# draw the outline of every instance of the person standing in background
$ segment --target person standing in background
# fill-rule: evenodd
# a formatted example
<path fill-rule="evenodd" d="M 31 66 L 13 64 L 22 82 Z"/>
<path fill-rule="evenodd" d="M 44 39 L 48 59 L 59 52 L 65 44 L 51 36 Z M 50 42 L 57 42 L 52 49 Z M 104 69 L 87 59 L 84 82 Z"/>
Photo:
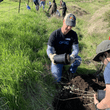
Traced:
<path fill-rule="evenodd" d="M 62 17 L 64 18 L 66 14 L 67 9 L 66 4 L 63 0 L 61 0 L 60 3 L 60 9 L 62 9 Z"/>
<path fill-rule="evenodd" d="M 39 1 L 37 0 L 33 0 L 33 1 L 35 5 L 36 10 L 38 11 L 39 9 Z"/>
<path fill-rule="evenodd" d="M 51 15 L 56 14 L 57 8 L 57 4 L 56 6 L 55 0 L 53 0 L 53 1 L 48 10 L 48 12 L 50 8 L 50 13 L 49 14 Z"/>

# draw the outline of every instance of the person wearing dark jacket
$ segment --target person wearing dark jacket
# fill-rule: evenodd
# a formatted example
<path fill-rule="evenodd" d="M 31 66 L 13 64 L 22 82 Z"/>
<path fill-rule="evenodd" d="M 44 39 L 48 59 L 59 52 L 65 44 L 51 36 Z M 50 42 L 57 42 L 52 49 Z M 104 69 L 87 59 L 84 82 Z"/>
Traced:
<path fill-rule="evenodd" d="M 66 4 L 63 0 L 61 0 L 60 3 L 60 9 L 62 9 L 62 13 L 63 19 L 65 17 L 67 9 Z"/>
<path fill-rule="evenodd" d="M 50 10 L 49 14 L 51 15 L 56 14 L 57 8 L 57 4 L 56 6 L 55 0 L 53 0 L 52 4 L 50 5 L 48 11 Z"/>

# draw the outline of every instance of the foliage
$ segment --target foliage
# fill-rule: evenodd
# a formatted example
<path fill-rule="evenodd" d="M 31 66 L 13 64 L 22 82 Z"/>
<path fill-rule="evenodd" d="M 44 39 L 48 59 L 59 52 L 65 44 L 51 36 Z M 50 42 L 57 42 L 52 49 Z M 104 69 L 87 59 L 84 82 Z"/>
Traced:
<path fill-rule="evenodd" d="M 53 98 L 50 95 L 51 89 L 50 92 L 45 92 L 45 88 L 47 87 L 47 84 L 50 85 L 47 90 L 51 87 L 52 84 L 45 83 L 45 85 L 43 84 L 44 80 L 45 79 L 49 77 L 50 81 L 51 79 L 53 80 L 47 72 L 45 72 L 43 63 L 49 62 L 43 58 L 47 56 L 45 52 L 46 52 L 46 45 L 48 38 L 46 38 L 49 32 L 48 32 L 46 24 L 45 25 L 46 20 L 46 16 L 42 17 L 43 15 L 42 9 L 40 14 L 40 11 L 38 16 L 35 12 L 33 8 L 30 12 L 28 10 L 24 9 L 22 9 L 20 14 L 11 14 L 11 11 L 9 16 L 7 16 L 7 12 L 2 15 L 1 19 L 0 25 L 1 25 L 0 32 L 0 41 L 1 39 L 0 50 L 1 54 L 0 55 L 0 69 L 1 67 L 0 76 L 0 96 L 1 98 L 0 103 L 0 107 L 3 109 L 9 108 L 10 110 L 13 108 L 17 110 L 33 110 L 37 108 L 42 110 L 42 108 L 46 110 L 51 104 Z M 5 19 L 2 19 L 3 16 L 4 17 L 5 15 Z M 42 102 L 45 100 L 45 103 Z M 41 91 L 40 93 L 37 91 Z M 37 97 L 40 96 L 41 94 L 41 97 Z M 46 77 L 44 76 L 47 75 Z"/>
<path fill-rule="evenodd" d="M 35 6 L 30 3 L 31 10 L 27 10 L 25 4 L 26 3 L 21 3 L 21 8 L 20 13 L 16 13 L 18 12 L 18 2 L 5 0 L 6 1 L 1 3 L 1 7 L 0 11 L 1 15 L 0 22 L 1 27 L 0 28 L 0 68 L 1 68 L 0 75 L 0 109 L 29 110 L 49 110 L 49 109 L 53 110 L 52 103 L 52 102 L 54 95 L 57 91 L 56 91 L 53 83 L 54 81 L 50 73 L 50 69 L 48 71 L 46 66 L 50 65 L 50 61 L 46 53 L 48 39 L 51 33 L 62 26 L 62 19 L 55 19 L 57 18 L 53 17 L 52 16 L 50 20 L 43 11 L 41 6 L 39 11 L 36 12 L 35 7 Z M 72 29 L 77 32 L 79 40 L 79 46 L 80 50 L 79 55 L 82 59 L 82 63 L 80 67 L 78 68 L 78 72 L 85 74 L 93 73 L 97 69 L 94 65 L 91 60 L 93 58 L 97 44 L 103 40 L 108 37 L 103 36 L 106 34 L 98 34 L 94 33 L 90 35 L 87 32 L 86 27 L 88 23 L 86 20 L 79 17 L 77 17 L 77 24 L 75 28 Z M 69 0 L 75 2 L 79 0 Z M 46 10 L 48 8 L 47 4 L 46 6 Z M 106 17 L 109 18 L 109 16 Z"/>
<path fill-rule="evenodd" d="M 105 13 L 105 15 L 104 20 L 108 22 L 109 22 L 108 26 L 110 27 L 110 9 L 109 11 Z"/>

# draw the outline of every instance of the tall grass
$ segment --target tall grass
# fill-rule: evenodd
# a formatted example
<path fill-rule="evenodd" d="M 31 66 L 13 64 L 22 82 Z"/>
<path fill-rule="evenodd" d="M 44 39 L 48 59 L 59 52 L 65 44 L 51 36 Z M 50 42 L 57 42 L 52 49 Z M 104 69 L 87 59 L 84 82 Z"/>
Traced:
<path fill-rule="evenodd" d="M 27 10 L 25 5 L 25 3 L 22 3 L 23 8 L 22 6 L 20 13 L 18 14 L 18 10 L 17 9 L 7 10 L 8 8 L 3 6 L 18 6 L 18 3 L 16 2 L 6 0 L 5 3 L 3 1 L 1 4 L 2 9 L 0 9 L 1 16 L 0 21 L 0 42 L 1 40 L 0 47 L 0 69 L 1 67 L 0 76 L 0 109 L 19 110 L 53 110 L 52 103 L 52 102 L 54 95 L 57 91 L 56 91 L 53 83 L 54 81 L 52 77 L 51 78 L 50 70 L 47 70 L 46 65 L 50 64 L 51 63 L 47 56 L 46 52 L 48 39 L 51 33 L 55 30 L 61 27 L 63 22 L 62 19 L 57 19 L 53 16 L 50 20 L 43 11 L 41 6 L 40 10 L 36 13 L 35 6 L 31 6 L 31 10 Z M 77 18 L 77 24 L 75 28 L 72 29 L 78 33 L 80 51 L 79 55 L 80 55 L 82 59 L 82 63 L 78 70 L 79 73 L 91 73 L 95 72 L 95 67 L 92 62 L 89 64 L 86 62 L 91 61 L 92 57 L 93 58 L 97 44 L 103 40 L 109 38 L 104 36 L 105 34 L 97 34 L 95 33 L 91 35 L 88 34 L 86 28 L 87 24 L 86 20 L 79 18 Z M 46 4 L 45 11 L 48 7 Z M 106 36 L 108 36 L 107 32 Z"/>
<path fill-rule="evenodd" d="M 11 110 L 39 110 L 43 109 L 45 110 L 50 107 L 51 107 L 52 110 L 52 101 L 53 97 L 49 95 L 53 93 L 52 88 L 52 83 L 51 83 L 45 82 L 45 86 L 43 83 L 45 78 L 46 81 L 49 76 L 51 81 L 53 80 L 49 74 L 49 72 L 45 72 L 44 67 L 45 69 L 44 65 L 47 61 L 48 64 L 48 61 L 46 53 L 46 48 L 48 39 L 47 36 L 48 35 L 50 30 L 48 32 L 46 22 L 47 17 L 46 16 L 41 9 L 37 15 L 33 6 L 30 12 L 24 8 L 23 12 L 22 13 L 22 9 L 20 14 L 15 13 L 17 14 L 9 12 L 7 17 L 7 12 L 3 14 L 0 24 L 1 25 L 0 30 L 0 38 L 1 42 L 0 49 L 0 69 L 1 67 L 0 76 L 0 97 L 1 97 L 0 101 L 0 105 L 1 109 L 6 109 L 7 107 Z M 50 87 L 47 87 L 47 84 L 50 85 Z M 9 2 L 13 4 L 15 2 Z M 51 88 L 50 90 L 47 89 Z M 7 3 L 8 5 L 8 0 Z"/>
<path fill-rule="evenodd" d="M 104 16 L 104 21 L 108 22 L 108 27 L 110 27 L 110 10 L 106 12 Z"/>

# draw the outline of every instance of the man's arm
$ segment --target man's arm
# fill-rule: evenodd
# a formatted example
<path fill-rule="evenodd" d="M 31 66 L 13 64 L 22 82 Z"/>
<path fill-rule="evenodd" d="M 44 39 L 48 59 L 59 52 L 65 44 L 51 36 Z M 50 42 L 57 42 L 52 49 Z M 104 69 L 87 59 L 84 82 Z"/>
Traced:
<path fill-rule="evenodd" d="M 47 54 L 53 64 L 56 65 L 54 62 L 54 56 L 57 54 L 53 54 L 53 48 L 55 48 L 48 45 L 47 50 Z"/>
<path fill-rule="evenodd" d="M 57 9 L 57 3 L 56 5 L 56 11 Z"/>
<path fill-rule="evenodd" d="M 70 56 L 70 64 L 72 64 L 75 60 L 76 55 L 77 56 L 79 51 L 79 47 L 78 44 L 73 44 L 72 47 L 73 50 Z"/>
<path fill-rule="evenodd" d="M 53 54 L 53 49 L 54 47 L 48 45 L 47 48 L 47 54 L 49 58 L 49 55 L 50 53 Z"/>
<path fill-rule="evenodd" d="M 74 55 L 77 56 L 79 52 L 79 48 L 78 44 L 73 44 L 72 47 L 72 53 L 70 53 Z"/>
<path fill-rule="evenodd" d="M 95 95 L 94 97 L 94 102 L 95 104 L 98 103 L 97 106 L 98 109 L 105 109 L 110 108 L 110 84 L 106 84 L 106 94 L 104 99 L 100 102 L 97 101 L 99 100 L 97 100 Z"/>
<path fill-rule="evenodd" d="M 110 108 L 110 84 L 106 84 L 106 94 L 104 99 L 98 104 L 97 105 L 98 110 L 99 109 L 103 109 Z"/>
<path fill-rule="evenodd" d="M 47 11 L 49 11 L 52 5 L 50 5 Z"/>

